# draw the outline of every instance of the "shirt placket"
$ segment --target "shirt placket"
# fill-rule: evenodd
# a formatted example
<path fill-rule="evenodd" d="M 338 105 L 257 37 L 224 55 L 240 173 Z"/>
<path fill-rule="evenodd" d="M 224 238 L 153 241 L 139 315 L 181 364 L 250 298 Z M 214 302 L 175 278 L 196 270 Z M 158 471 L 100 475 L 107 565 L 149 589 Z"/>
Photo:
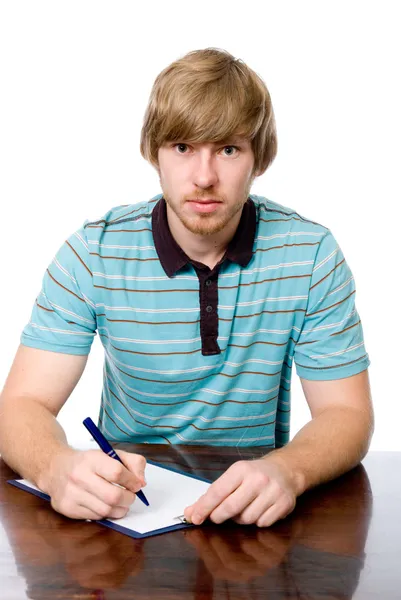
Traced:
<path fill-rule="evenodd" d="M 199 279 L 200 313 L 200 328 L 202 351 L 202 355 L 213 355 L 220 354 L 221 351 L 217 341 L 218 337 L 218 269 L 211 270 L 207 267 L 200 269 L 195 267 Z"/>

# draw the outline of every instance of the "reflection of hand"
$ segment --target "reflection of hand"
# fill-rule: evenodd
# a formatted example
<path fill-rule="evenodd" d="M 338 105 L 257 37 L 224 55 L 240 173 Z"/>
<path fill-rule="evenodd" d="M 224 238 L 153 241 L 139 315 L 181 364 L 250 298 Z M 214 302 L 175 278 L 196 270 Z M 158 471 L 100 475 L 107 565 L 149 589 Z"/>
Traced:
<path fill-rule="evenodd" d="M 228 534 L 222 530 L 218 532 L 200 528 L 187 531 L 185 537 L 196 549 L 212 576 L 218 579 L 226 579 L 230 581 L 238 581 L 245 582 L 264 575 L 268 571 L 282 562 L 290 542 L 290 537 L 276 534 L 269 530 L 245 530 L 240 528 Z"/>
<path fill-rule="evenodd" d="M 65 567 L 73 579 L 83 588 L 113 588 L 118 587 L 130 576 L 135 576 L 143 569 L 143 540 L 137 540 L 89 523 L 85 526 L 78 522 L 73 523 L 69 522 L 62 528 L 58 537 L 60 545 L 60 550 Z"/>
<path fill-rule="evenodd" d="M 283 467 L 268 457 L 251 461 L 239 461 L 235 463 L 219 478 L 213 483 L 205 494 L 193 505 L 185 509 L 184 514 L 187 520 L 199 526 L 208 516 L 214 523 L 221 523 L 226 520 L 232 518 L 240 524 L 255 524 L 260 527 L 268 526 L 288 515 L 295 508 L 296 498 L 295 486 L 289 474 Z"/>
<path fill-rule="evenodd" d="M 144 472 L 146 461 L 142 456 L 122 451 L 117 452 L 124 464 L 108 456 L 100 450 L 78 451 L 69 448 L 54 456 L 48 472 L 44 477 L 44 481 L 38 484 L 41 489 L 50 495 L 52 507 L 57 511 L 71 518 L 96 520 L 104 518 L 120 518 L 126 515 L 135 498 L 135 492 L 145 485 Z"/>
<path fill-rule="evenodd" d="M 97 585 L 104 588 L 120 587 L 128 577 L 137 575 L 143 568 L 143 551 L 145 540 L 136 540 L 117 532 L 97 524 L 67 519 L 51 509 L 49 504 L 29 494 L 25 494 L 20 506 L 15 495 L 21 492 L 12 486 L 5 486 L 1 511 L 2 523 L 7 532 L 16 563 L 26 579 L 28 590 L 39 589 L 47 589 L 49 585 L 49 573 L 56 573 L 64 568 L 70 575 L 73 580 L 79 582 L 80 586 L 89 589 L 97 589 Z M 38 597 L 43 598 L 43 593 Z"/>

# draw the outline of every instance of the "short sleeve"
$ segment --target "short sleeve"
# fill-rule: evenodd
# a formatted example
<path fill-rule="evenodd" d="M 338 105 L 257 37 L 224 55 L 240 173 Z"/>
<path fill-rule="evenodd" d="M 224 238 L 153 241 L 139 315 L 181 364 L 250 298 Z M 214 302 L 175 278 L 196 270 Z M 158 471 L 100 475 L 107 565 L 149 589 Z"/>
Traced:
<path fill-rule="evenodd" d="M 301 332 L 294 351 L 294 358 L 297 374 L 302 378 L 312 380 L 329 380 L 345 378 L 356 374 L 368 368 L 370 361 L 365 349 L 362 325 L 355 304 L 355 285 L 354 278 L 341 250 L 331 232 L 329 230 L 322 239 L 318 249 L 311 278 L 307 308 Z"/>
<path fill-rule="evenodd" d="M 23 330 L 21 337 L 21 343 L 26 346 L 68 354 L 85 355 L 89 353 L 96 330 L 96 316 L 92 273 L 90 267 L 90 256 L 84 226 L 66 240 L 47 269 L 43 277 L 42 288 L 34 304 L 30 321 Z"/>

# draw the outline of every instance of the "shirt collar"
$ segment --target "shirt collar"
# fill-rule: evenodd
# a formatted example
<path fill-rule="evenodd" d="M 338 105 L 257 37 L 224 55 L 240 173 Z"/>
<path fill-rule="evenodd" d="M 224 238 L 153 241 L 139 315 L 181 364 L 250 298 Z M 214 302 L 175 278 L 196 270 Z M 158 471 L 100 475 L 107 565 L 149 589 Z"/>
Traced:
<path fill-rule="evenodd" d="M 192 262 L 191 260 L 173 238 L 168 225 L 166 205 L 165 199 L 162 196 L 155 206 L 152 212 L 152 231 L 156 250 L 162 266 L 168 277 L 171 277 L 187 264 Z M 253 246 L 256 230 L 256 210 L 254 202 L 249 196 L 242 210 L 241 218 L 237 230 L 227 248 L 224 258 L 238 264 L 243 267 L 247 266 L 253 255 Z"/>

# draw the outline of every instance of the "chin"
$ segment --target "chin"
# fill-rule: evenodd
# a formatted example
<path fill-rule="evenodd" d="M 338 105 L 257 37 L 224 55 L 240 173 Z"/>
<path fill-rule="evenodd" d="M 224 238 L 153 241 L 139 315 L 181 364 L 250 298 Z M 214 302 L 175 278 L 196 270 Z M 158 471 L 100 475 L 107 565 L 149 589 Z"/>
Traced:
<path fill-rule="evenodd" d="M 192 233 L 205 236 L 212 235 L 218 233 L 226 227 L 227 221 L 218 220 L 210 218 L 210 219 L 201 218 L 194 220 L 184 220 L 182 221 L 185 227 Z"/>

